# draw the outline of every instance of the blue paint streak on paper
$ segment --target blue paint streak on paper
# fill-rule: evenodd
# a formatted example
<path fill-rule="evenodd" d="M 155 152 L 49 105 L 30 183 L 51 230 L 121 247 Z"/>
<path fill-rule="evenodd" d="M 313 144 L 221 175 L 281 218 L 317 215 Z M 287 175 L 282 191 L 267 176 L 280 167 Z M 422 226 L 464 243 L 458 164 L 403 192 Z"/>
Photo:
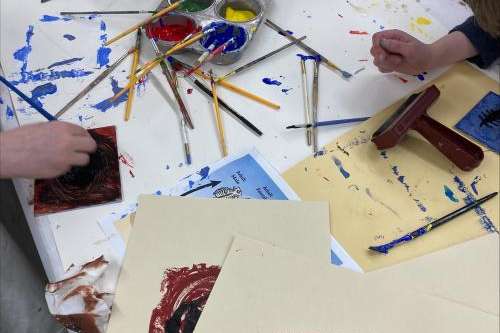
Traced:
<path fill-rule="evenodd" d="M 341 259 L 335 254 L 333 250 L 331 250 L 331 263 L 337 266 L 339 266 L 343 265 L 343 263 Z"/>
<path fill-rule="evenodd" d="M 188 184 L 189 188 L 192 189 L 195 183 L 195 182 L 190 180 Z"/>
<path fill-rule="evenodd" d="M 493 92 L 489 92 L 466 116 L 457 123 L 455 127 L 464 133 L 474 138 L 496 152 L 500 154 L 500 95 Z"/>
<path fill-rule="evenodd" d="M 203 168 L 198 172 L 196 173 L 201 177 L 200 181 L 205 179 L 208 178 L 210 170 L 210 167 L 207 166 Z"/>
<path fill-rule="evenodd" d="M 321 60 L 320 56 L 313 56 L 300 54 L 296 54 L 298 57 L 305 61 L 310 60 L 320 61 Z"/>
<path fill-rule="evenodd" d="M 59 71 L 50 70 L 48 73 L 41 70 L 33 71 L 28 71 L 28 58 L 32 51 L 31 41 L 34 35 L 34 27 L 30 25 L 26 34 L 26 45 L 14 52 L 13 58 L 21 62 L 20 76 L 19 80 L 10 81 L 13 85 L 24 84 L 31 82 L 51 81 L 66 78 L 76 78 L 88 76 L 94 72 L 90 71 L 87 71 L 79 69 L 75 69 Z"/>
<path fill-rule="evenodd" d="M 2 98 L 0 95 L 0 105 L 4 103 Z"/>
<path fill-rule="evenodd" d="M 483 227 L 486 231 L 491 233 L 498 232 L 495 226 L 489 217 L 481 206 L 477 206 L 474 210 L 480 218 L 480 222 Z M 458 189 L 461 193 L 465 194 L 465 198 L 463 200 L 466 204 L 470 204 L 476 201 L 476 199 L 472 193 L 468 190 L 463 181 L 460 177 L 456 176 L 453 179 Z"/>
<path fill-rule="evenodd" d="M 6 110 L 6 119 L 9 120 L 13 119 L 15 115 L 13 109 L 11 109 L 9 105 L 7 105 Z"/>
<path fill-rule="evenodd" d="M 477 185 L 481 179 L 481 177 L 477 176 L 476 176 L 473 180 L 471 184 L 471 187 L 474 193 L 477 195 L 479 194 L 477 189 Z"/>
<path fill-rule="evenodd" d="M 341 161 L 335 157 L 333 156 L 332 158 L 335 164 L 338 168 L 343 177 L 346 179 L 350 177 L 350 173 L 345 170 Z"/>
<path fill-rule="evenodd" d="M 280 86 L 283 84 L 280 81 L 271 79 L 272 78 L 264 78 L 263 77 L 262 82 L 268 85 L 273 85 Z"/>
<path fill-rule="evenodd" d="M 69 17 L 62 17 L 47 15 L 43 15 L 40 19 L 41 22 L 47 22 L 64 21 L 70 21 L 73 19 Z"/>
<path fill-rule="evenodd" d="M 108 98 L 95 105 L 91 106 L 94 108 L 101 111 L 101 112 L 105 112 L 112 108 L 116 107 L 123 103 L 127 101 L 128 97 L 128 92 L 120 96 L 116 101 L 112 102 L 111 103 L 111 98 Z M 113 96 L 120 92 L 123 88 L 118 86 L 118 81 L 112 77 L 111 78 L 111 83 L 113 94 Z"/>
<path fill-rule="evenodd" d="M 71 64 L 75 62 L 77 62 L 83 60 L 83 58 L 72 58 L 70 59 L 64 60 L 57 62 L 56 62 L 52 64 L 47 67 L 49 69 L 60 66 Z"/>
<path fill-rule="evenodd" d="M 99 38 L 100 38 L 101 42 L 101 46 L 97 51 L 97 63 L 99 66 L 99 68 L 101 68 L 108 65 L 110 60 L 109 59 L 112 50 L 104 45 L 107 41 L 106 24 L 104 21 L 101 21 L 100 28 L 101 34 Z"/>
<path fill-rule="evenodd" d="M 444 189 L 444 193 L 447 198 L 451 201 L 456 203 L 460 202 L 459 201 L 456 197 L 454 192 L 447 186 L 445 184 Z"/>
<path fill-rule="evenodd" d="M 63 37 L 69 41 L 72 41 L 76 39 L 76 37 L 70 34 L 64 34 Z"/>
<path fill-rule="evenodd" d="M 295 33 L 293 31 L 287 30 L 286 31 L 289 35 L 293 35 Z M 286 36 L 284 33 L 280 32 L 277 33 L 281 34 L 279 35 Z"/>
<path fill-rule="evenodd" d="M 426 212 L 427 210 L 426 206 L 418 199 L 414 198 L 411 189 L 410 185 L 406 182 L 406 177 L 400 173 L 399 169 L 397 166 L 393 166 L 392 169 L 393 174 L 396 176 L 398 181 L 402 184 L 409 195 L 413 200 L 416 204 L 419 209 L 423 212 Z"/>
<path fill-rule="evenodd" d="M 289 88 L 287 89 L 285 88 L 281 90 L 285 95 L 289 95 L 289 93 L 292 89 L 293 91 L 293 88 Z"/>
<path fill-rule="evenodd" d="M 157 195 L 162 195 L 162 191 L 159 190 L 154 193 Z"/>
<path fill-rule="evenodd" d="M 43 98 L 46 96 L 55 94 L 57 91 L 57 86 L 51 83 L 47 83 L 33 89 L 31 92 L 31 98 L 34 103 L 39 107 L 43 107 L 43 103 L 39 100 Z"/>

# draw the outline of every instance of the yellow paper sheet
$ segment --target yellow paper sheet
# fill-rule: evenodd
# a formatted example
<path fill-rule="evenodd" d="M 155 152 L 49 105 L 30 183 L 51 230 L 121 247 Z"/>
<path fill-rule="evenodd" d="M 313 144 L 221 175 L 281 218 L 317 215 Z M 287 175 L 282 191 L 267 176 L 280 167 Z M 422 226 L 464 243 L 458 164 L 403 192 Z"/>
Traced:
<path fill-rule="evenodd" d="M 108 333 L 129 333 L 148 332 L 151 314 L 162 298 L 160 290 L 164 272 L 168 269 L 190 267 L 201 264 L 221 266 L 230 247 L 234 233 L 239 233 L 271 243 L 303 255 L 315 261 L 329 264 L 329 211 L 327 203 L 314 202 L 199 199 L 153 196 L 142 196 L 139 200 L 139 204 L 118 283 Z"/>
<path fill-rule="evenodd" d="M 478 237 L 487 233 L 479 220 L 488 218 L 499 229 L 499 197 L 483 205 L 484 215 L 471 212 L 416 240 L 393 249 L 388 256 L 370 252 L 367 247 L 388 242 L 422 226 L 431 219 L 439 218 L 464 205 L 466 194 L 478 197 L 497 191 L 499 187 L 499 155 L 487 150 L 482 165 L 472 172 L 463 172 L 456 167 L 416 132 L 410 131 L 400 144 L 382 155 L 371 142 L 371 136 L 399 106 L 401 101 L 326 146 L 326 154 L 318 158 L 309 158 L 284 173 L 285 179 L 303 200 L 330 200 L 331 233 L 357 263 L 366 271 L 384 267 Z M 500 92 L 499 84 L 466 64 L 458 64 L 435 82 L 441 92 L 441 96 L 428 112 L 433 118 L 451 128 L 480 100 L 490 91 Z M 445 185 L 452 191 L 456 203 L 445 195 Z M 465 189 L 458 184 L 463 182 Z M 476 196 L 473 187 L 479 192 Z"/>
<path fill-rule="evenodd" d="M 417 292 L 411 290 L 381 286 L 370 278 L 369 274 L 361 274 L 327 265 L 318 264 L 276 247 L 246 238 L 237 237 L 225 261 L 221 272 L 196 328 L 194 333 L 274 333 L 278 332 L 317 333 L 428 333 L 467 333 L 474 332 L 489 333 L 498 332 L 499 325 L 497 316 L 451 301 Z"/>
<path fill-rule="evenodd" d="M 123 219 L 113 222 L 114 225 L 117 230 L 122 238 L 125 244 L 127 245 L 134 222 L 135 217 L 135 213 L 132 213 Z"/>

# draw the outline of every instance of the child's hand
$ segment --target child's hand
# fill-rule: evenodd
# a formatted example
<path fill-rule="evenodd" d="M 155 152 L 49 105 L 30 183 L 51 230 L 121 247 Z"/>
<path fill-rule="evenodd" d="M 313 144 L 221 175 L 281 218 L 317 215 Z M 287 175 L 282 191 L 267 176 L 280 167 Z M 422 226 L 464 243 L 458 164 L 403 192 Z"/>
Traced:
<path fill-rule="evenodd" d="M 29 178 L 51 178 L 59 176 L 69 171 L 72 166 L 83 166 L 89 163 L 89 155 L 96 150 L 96 143 L 86 130 L 76 125 L 59 121 L 55 121 L 23 126 L 19 128 L 0 133 L 0 178 L 22 177 Z"/>
<path fill-rule="evenodd" d="M 371 49 L 371 53 L 374 58 L 374 63 L 382 73 L 398 72 L 411 75 L 416 75 L 422 72 L 430 69 L 432 62 L 432 58 L 431 45 L 422 42 L 408 34 L 399 30 L 388 30 L 373 34 L 373 45 Z"/>

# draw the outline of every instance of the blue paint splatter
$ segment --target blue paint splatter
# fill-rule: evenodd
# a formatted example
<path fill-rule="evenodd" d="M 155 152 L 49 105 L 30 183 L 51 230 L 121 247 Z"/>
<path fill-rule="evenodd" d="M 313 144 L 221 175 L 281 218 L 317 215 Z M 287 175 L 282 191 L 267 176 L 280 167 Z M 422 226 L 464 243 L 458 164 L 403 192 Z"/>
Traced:
<path fill-rule="evenodd" d="M 18 80 L 11 81 L 12 84 L 17 85 L 21 83 L 37 82 L 44 81 L 51 81 L 63 78 L 76 78 L 88 76 L 94 72 L 75 69 L 60 71 L 51 70 L 48 72 L 44 72 L 40 70 L 34 71 L 28 71 L 28 60 L 29 56 L 32 51 L 31 41 L 34 35 L 34 27 L 30 25 L 26 33 L 26 45 L 14 52 L 13 57 L 17 60 L 21 62 L 20 79 Z"/>
<path fill-rule="evenodd" d="M 244 28 L 235 25 L 231 25 L 223 22 L 214 22 L 205 27 L 204 30 L 215 28 L 217 30 L 213 33 L 211 33 L 201 39 L 200 43 L 205 49 L 209 49 L 210 45 L 215 45 L 216 48 L 222 45 L 231 39 L 235 37 L 235 41 L 227 46 L 224 52 L 225 53 L 239 50 L 246 44 L 247 40 L 247 34 Z"/>
<path fill-rule="evenodd" d="M 159 190 L 154 193 L 157 195 L 162 195 L 162 191 Z"/>
<path fill-rule="evenodd" d="M 460 202 L 459 201 L 456 197 L 454 193 L 449 187 L 445 185 L 444 188 L 444 193 L 447 198 L 451 201 L 456 203 Z"/>
<path fill-rule="evenodd" d="M 350 177 L 350 173 L 345 170 L 341 161 L 334 156 L 332 158 L 335 164 L 338 168 L 343 177 L 346 179 Z"/>
<path fill-rule="evenodd" d="M 482 179 L 478 176 L 476 176 L 473 180 L 471 184 L 471 187 L 474 193 L 477 195 L 479 194 L 477 188 L 477 186 L 478 182 Z"/>
<path fill-rule="evenodd" d="M 91 106 L 94 108 L 101 111 L 101 112 L 105 112 L 112 108 L 116 107 L 123 103 L 127 101 L 128 97 L 128 92 L 118 98 L 116 101 L 112 102 L 110 97 L 108 98 L 95 105 Z M 123 88 L 118 86 L 118 81 L 112 77 L 111 78 L 111 83 L 113 94 L 113 96 L 120 92 Z"/>
<path fill-rule="evenodd" d="M 209 175 L 210 169 L 211 168 L 207 166 L 203 168 L 198 172 L 196 173 L 201 176 L 201 177 L 200 181 L 206 179 Z"/>
<path fill-rule="evenodd" d="M 121 215 L 120 219 L 123 219 L 127 217 L 128 215 L 129 214 L 124 214 L 122 215 Z"/>
<path fill-rule="evenodd" d="M 72 58 L 70 59 L 64 60 L 57 62 L 56 62 L 52 64 L 47 67 L 49 69 L 60 66 L 71 64 L 75 62 L 77 62 L 83 60 L 83 58 Z"/>
<path fill-rule="evenodd" d="M 70 17 L 62 17 L 47 15 L 43 15 L 40 19 L 41 22 L 53 22 L 62 20 L 63 21 L 70 21 L 73 19 Z"/>
<path fill-rule="evenodd" d="M 264 78 L 263 77 L 262 82 L 268 85 L 272 85 L 281 86 L 282 84 L 281 82 L 277 80 L 273 80 L 270 78 Z"/>
<path fill-rule="evenodd" d="M 287 89 L 285 88 L 281 90 L 285 95 L 289 95 L 289 93 L 292 89 L 293 91 L 293 88 L 289 88 Z"/>
<path fill-rule="evenodd" d="M 2 98 L 0 95 L 0 105 L 4 103 Z"/>
<path fill-rule="evenodd" d="M 45 96 L 55 94 L 57 91 L 57 86 L 51 83 L 47 83 L 33 89 L 31 92 L 32 96 L 31 97 L 34 103 L 39 106 L 43 108 L 43 103 L 39 100 L 45 97 Z"/>
<path fill-rule="evenodd" d="M 195 182 L 190 180 L 188 183 L 189 188 L 192 189 L 195 183 Z"/>
<path fill-rule="evenodd" d="M 331 262 L 333 265 L 340 266 L 343 264 L 342 260 L 332 251 L 334 250 L 331 250 Z"/>
<path fill-rule="evenodd" d="M 480 222 L 483 227 L 486 231 L 491 233 L 495 232 L 498 233 L 498 231 L 484 209 L 480 205 L 474 209 L 476 213 L 480 218 Z M 453 179 L 458 189 L 461 193 L 465 194 L 465 198 L 463 200 L 466 204 L 470 204 L 476 201 L 476 199 L 472 193 L 466 188 L 465 184 L 462 179 L 457 176 L 456 175 Z"/>
<path fill-rule="evenodd" d="M 76 39 L 76 37 L 70 34 L 64 34 L 63 37 L 69 41 L 72 41 Z"/>
<path fill-rule="evenodd" d="M 424 73 L 421 73 L 415 76 L 421 81 L 424 81 L 426 79 L 425 76 L 425 75 L 429 74 L 426 72 L 422 72 Z"/>
<path fill-rule="evenodd" d="M 184 163 L 180 162 L 182 163 L 179 163 L 178 167 L 180 168 L 183 167 Z"/>
<path fill-rule="evenodd" d="M 427 209 L 423 203 L 419 200 L 413 197 L 413 194 L 409 185 L 406 181 L 406 177 L 400 174 L 399 168 L 397 166 L 393 166 L 392 169 L 393 174 L 396 176 L 398 181 L 404 186 L 406 191 L 416 204 L 419 209 L 423 212 L 427 212 Z"/>
<path fill-rule="evenodd" d="M 9 105 L 7 105 L 6 110 L 6 116 L 7 120 L 9 120 L 13 119 L 15 115 L 13 109 L 11 109 Z"/>
<path fill-rule="evenodd" d="M 321 60 L 320 56 L 313 56 L 300 54 L 296 54 L 298 57 L 305 61 L 310 60 L 320 61 Z"/>
<path fill-rule="evenodd" d="M 166 170 L 170 170 L 170 166 L 168 164 L 166 167 Z"/>
<path fill-rule="evenodd" d="M 287 30 L 286 31 L 289 35 L 293 35 L 295 33 L 293 31 Z M 280 35 L 285 36 L 286 36 L 284 33 L 280 32 L 279 33 Z"/>
<path fill-rule="evenodd" d="M 99 66 L 99 68 L 101 68 L 108 65 L 110 60 L 109 61 L 109 57 L 111 53 L 111 48 L 106 47 L 105 44 L 107 42 L 106 23 L 103 21 L 101 21 L 100 28 L 101 34 L 99 38 L 100 38 L 101 42 L 101 46 L 97 51 L 97 63 Z"/>
<path fill-rule="evenodd" d="M 14 52 L 13 57 L 14 55 L 14 58 L 22 63 L 21 72 L 25 72 L 27 68 L 28 64 L 28 59 L 29 55 L 32 51 L 31 40 L 34 34 L 34 26 L 30 25 L 27 32 L 26 33 L 26 45 Z"/>

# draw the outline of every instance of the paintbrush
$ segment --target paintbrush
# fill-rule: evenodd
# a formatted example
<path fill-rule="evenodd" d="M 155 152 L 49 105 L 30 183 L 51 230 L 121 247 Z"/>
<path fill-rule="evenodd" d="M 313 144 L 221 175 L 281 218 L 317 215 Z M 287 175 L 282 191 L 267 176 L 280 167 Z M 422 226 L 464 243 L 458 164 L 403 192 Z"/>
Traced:
<path fill-rule="evenodd" d="M 58 120 L 48 112 L 38 105 L 31 99 L 23 93 L 7 80 L 2 76 L 0 74 L 0 81 L 5 84 L 8 88 L 14 92 L 36 110 L 44 117 L 49 121 L 53 121 Z"/>
<path fill-rule="evenodd" d="M 131 86 L 136 84 L 140 80 L 147 75 L 164 59 L 174 53 L 192 44 L 202 38 L 210 31 L 215 31 L 214 29 L 210 29 L 205 32 L 202 32 L 194 35 L 192 38 L 185 42 L 180 42 L 163 54 L 157 57 L 140 68 L 136 72 L 136 77 L 131 79 L 130 81 L 123 89 L 110 99 L 111 103 L 115 101 L 129 90 Z"/>
<path fill-rule="evenodd" d="M 141 43 L 142 33 L 141 29 L 138 29 L 137 32 L 136 42 L 134 51 L 133 56 L 133 61 L 131 67 L 131 77 L 135 77 L 135 70 L 137 69 L 139 62 L 141 47 Z M 126 104 L 124 120 L 127 121 L 130 119 L 131 111 L 134 97 L 135 89 L 135 84 L 130 87 L 128 95 L 127 104 Z"/>
<path fill-rule="evenodd" d="M 312 119 L 311 118 L 311 114 L 309 96 L 308 90 L 307 69 L 305 60 L 301 58 L 300 66 L 301 64 L 301 73 L 302 81 L 303 97 L 304 107 L 305 119 L 307 124 L 311 124 Z M 312 144 L 312 132 L 311 127 L 306 127 L 306 141 L 309 146 Z"/>
<path fill-rule="evenodd" d="M 186 74 L 186 75 L 190 75 L 198 69 L 205 63 L 210 61 L 219 55 L 223 53 L 228 46 L 232 43 L 236 41 L 237 40 L 233 37 L 218 47 L 214 49 L 207 51 L 197 60 L 193 66 Z M 217 81 L 219 81 L 218 78 Z"/>
<path fill-rule="evenodd" d="M 281 106 L 273 102 L 267 100 L 248 91 L 233 84 L 226 81 L 219 81 L 218 84 L 223 87 L 236 93 L 242 96 L 246 97 L 259 103 L 267 106 L 273 109 L 279 110 Z M 195 75 L 206 80 L 210 79 L 208 75 L 199 69 L 193 72 Z"/>
<path fill-rule="evenodd" d="M 318 122 L 316 122 L 315 125 L 311 124 L 312 123 L 306 124 L 300 124 L 287 126 L 286 129 L 301 129 L 313 127 L 319 127 L 336 125 L 353 123 L 360 122 L 370 119 L 370 117 L 363 117 L 359 118 L 343 119 L 337 120 Z"/>
<path fill-rule="evenodd" d="M 272 29 L 276 31 L 287 38 L 291 41 L 295 41 L 297 45 L 305 51 L 309 53 L 310 55 L 320 57 L 321 61 L 326 65 L 335 71 L 339 73 L 346 79 L 352 78 L 352 74 L 346 71 L 341 69 L 336 65 L 325 57 L 304 43 L 293 36 L 287 31 L 281 28 L 274 23 L 268 19 L 266 19 L 265 24 Z"/>
<path fill-rule="evenodd" d="M 160 63 L 161 69 L 169 84 L 179 107 L 179 110 L 181 114 L 181 118 L 183 118 L 185 123 L 190 127 L 188 128 L 195 129 L 191 118 L 183 100 L 179 93 L 177 84 L 176 84 L 174 75 L 171 72 L 165 60 L 163 58 Z M 150 38 L 151 44 L 156 54 L 162 54 L 157 44 L 155 39 Z"/>
<path fill-rule="evenodd" d="M 314 65 L 313 83 L 312 102 L 312 125 L 316 124 L 318 120 L 318 115 L 319 93 L 319 66 L 320 62 L 317 60 L 315 60 Z M 312 130 L 312 138 L 313 152 L 315 156 L 318 152 L 318 134 L 317 127 L 313 125 Z"/>
<path fill-rule="evenodd" d="M 242 72 L 263 61 L 283 51 L 296 44 L 297 44 L 297 41 L 301 41 L 307 38 L 304 36 L 295 41 L 294 41 L 278 49 L 273 51 L 246 64 L 222 76 L 217 79 L 217 82 L 224 80 L 232 76 Z"/>
<path fill-rule="evenodd" d="M 474 202 L 472 202 L 461 208 L 439 219 L 428 224 L 389 243 L 383 245 L 375 246 L 370 246 L 369 249 L 379 253 L 388 254 L 391 249 L 403 243 L 409 242 L 417 238 L 426 234 L 432 230 L 447 223 L 469 211 L 477 207 L 496 196 L 499 192 L 495 192 L 484 197 Z"/>
<path fill-rule="evenodd" d="M 112 72 L 127 58 L 127 56 L 134 52 L 134 49 L 130 49 L 111 65 L 106 69 L 98 76 L 87 86 L 76 96 L 62 108 L 56 113 L 55 118 L 59 118 L 75 104 L 82 98 L 86 95 L 101 82 Z"/>
<path fill-rule="evenodd" d="M 219 142 L 222 152 L 224 158 L 228 155 L 227 151 L 227 147 L 226 143 L 225 138 L 224 128 L 220 111 L 218 98 L 217 94 L 216 85 L 213 74 L 211 69 L 209 73 L 213 97 L 213 106 L 217 129 L 218 133 Z"/>
<path fill-rule="evenodd" d="M 150 17 L 131 27 L 105 43 L 105 46 L 109 46 L 111 44 L 132 33 L 138 29 L 163 16 L 172 11 L 178 8 L 182 3 L 186 1 L 187 0 L 179 0 L 173 4 L 159 11 L 155 14 Z"/>
<path fill-rule="evenodd" d="M 61 17 L 62 16 L 83 15 L 111 15 L 132 14 L 154 14 L 158 12 L 156 11 L 140 10 L 131 10 L 129 11 L 92 11 L 70 12 L 60 12 Z"/>

